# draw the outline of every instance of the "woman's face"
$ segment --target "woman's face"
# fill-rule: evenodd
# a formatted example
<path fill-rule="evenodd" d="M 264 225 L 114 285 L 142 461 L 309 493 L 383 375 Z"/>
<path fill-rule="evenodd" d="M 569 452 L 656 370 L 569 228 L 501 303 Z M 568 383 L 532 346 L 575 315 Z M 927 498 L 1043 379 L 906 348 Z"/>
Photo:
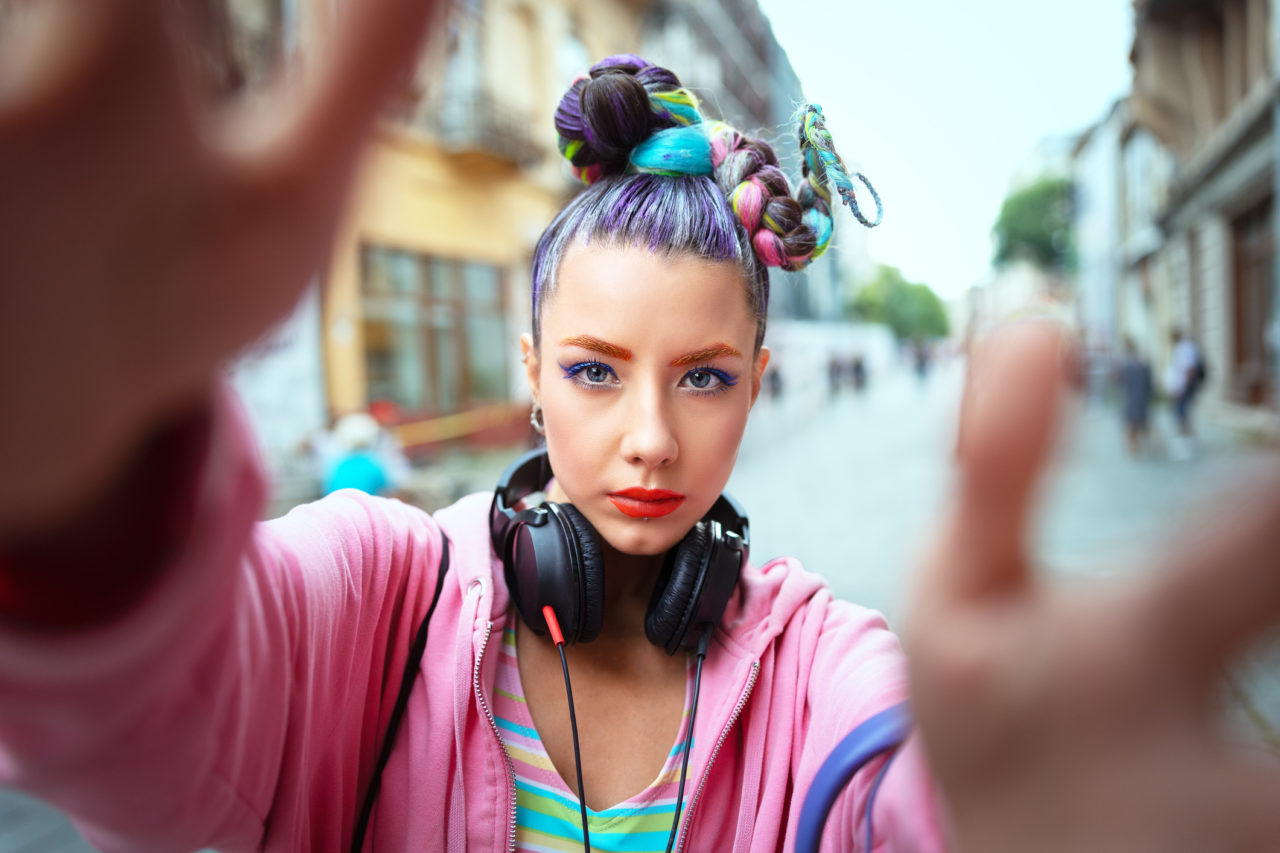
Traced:
<path fill-rule="evenodd" d="M 742 273 L 735 263 L 656 254 L 647 249 L 576 245 L 567 252 L 559 269 L 557 289 L 542 307 L 540 352 L 534 354 L 530 335 L 522 338 L 532 395 L 543 407 L 548 451 L 559 488 L 611 546 L 627 554 L 659 554 L 676 544 L 711 506 L 726 485 L 768 357 L 767 348 L 753 356 L 757 324 L 748 309 Z"/>

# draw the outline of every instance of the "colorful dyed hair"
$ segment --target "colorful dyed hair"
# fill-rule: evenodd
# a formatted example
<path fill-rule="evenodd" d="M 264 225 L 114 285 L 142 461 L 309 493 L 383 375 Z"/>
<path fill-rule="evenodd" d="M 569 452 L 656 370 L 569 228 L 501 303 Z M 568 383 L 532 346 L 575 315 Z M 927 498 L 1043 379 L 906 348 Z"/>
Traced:
<path fill-rule="evenodd" d="M 737 263 L 743 271 L 748 305 L 757 320 L 756 350 L 763 342 L 769 292 L 768 266 L 798 271 L 822 254 L 830 244 L 833 227 L 829 181 L 866 225 L 853 200 L 852 185 L 816 107 L 806 107 L 799 116 L 805 181 L 795 197 L 771 147 L 721 122 L 705 122 L 697 100 L 671 72 L 627 53 L 604 59 L 572 84 L 554 113 L 560 150 L 585 187 L 550 224 L 537 245 L 532 269 L 533 331 L 535 345 L 540 344 L 540 310 L 555 287 L 559 267 L 567 250 L 576 242 L 646 246 L 655 251 Z"/>

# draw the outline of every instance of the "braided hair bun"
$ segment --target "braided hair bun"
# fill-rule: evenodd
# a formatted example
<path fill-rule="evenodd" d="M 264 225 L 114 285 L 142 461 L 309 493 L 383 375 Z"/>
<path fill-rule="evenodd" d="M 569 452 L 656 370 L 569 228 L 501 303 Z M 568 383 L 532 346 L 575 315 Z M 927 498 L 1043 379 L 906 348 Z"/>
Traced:
<path fill-rule="evenodd" d="M 574 81 L 558 105 L 554 119 L 559 136 L 559 149 L 570 163 L 575 174 L 588 185 L 604 175 L 620 174 L 627 170 L 633 150 L 659 130 L 698 123 L 702 121 L 693 96 L 683 89 L 673 73 L 633 55 L 621 54 L 604 59 L 591 68 L 589 74 Z"/>
<path fill-rule="evenodd" d="M 750 138 L 728 125 L 717 123 L 712 130 L 712 154 L 717 182 L 749 236 L 756 255 L 763 264 L 794 271 L 807 266 L 818 248 L 818 235 L 807 221 L 801 203 L 792 196 L 790 185 L 771 147 L 761 140 Z M 830 239 L 831 229 L 829 225 L 825 229 L 826 239 Z"/>
<path fill-rule="evenodd" d="M 871 227 L 857 207 L 852 184 L 826 130 L 819 107 L 808 105 L 800 111 L 800 147 L 805 159 L 804 178 L 798 194 L 794 194 L 772 148 L 762 140 L 748 136 L 722 122 L 704 122 L 698 102 L 672 72 L 627 53 L 603 59 L 570 86 L 554 114 L 560 149 L 575 173 L 588 186 L 607 176 L 635 173 L 713 176 L 749 240 L 755 259 L 765 266 L 801 270 L 828 248 L 833 232 L 830 183 L 834 183 L 859 220 Z M 865 177 L 857 176 L 876 196 Z"/>

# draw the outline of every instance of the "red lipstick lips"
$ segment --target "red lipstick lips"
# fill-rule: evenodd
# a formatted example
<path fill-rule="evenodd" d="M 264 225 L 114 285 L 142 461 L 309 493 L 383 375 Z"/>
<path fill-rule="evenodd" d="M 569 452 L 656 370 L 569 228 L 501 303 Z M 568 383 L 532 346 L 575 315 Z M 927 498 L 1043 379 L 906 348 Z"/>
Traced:
<path fill-rule="evenodd" d="M 658 489 L 652 490 L 633 487 L 608 494 L 609 500 L 625 515 L 635 518 L 655 518 L 665 516 L 676 510 L 685 501 L 685 496 L 679 493 Z"/>

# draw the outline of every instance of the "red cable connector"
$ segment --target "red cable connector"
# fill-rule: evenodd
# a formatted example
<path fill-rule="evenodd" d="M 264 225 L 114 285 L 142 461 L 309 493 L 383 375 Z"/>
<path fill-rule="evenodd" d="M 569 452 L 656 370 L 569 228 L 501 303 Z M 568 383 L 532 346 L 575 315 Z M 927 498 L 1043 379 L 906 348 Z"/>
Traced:
<path fill-rule="evenodd" d="M 564 645 L 565 641 L 563 636 L 554 611 L 551 605 L 545 605 L 542 609 L 545 621 L 549 630 L 554 643 L 557 645 Z"/>

